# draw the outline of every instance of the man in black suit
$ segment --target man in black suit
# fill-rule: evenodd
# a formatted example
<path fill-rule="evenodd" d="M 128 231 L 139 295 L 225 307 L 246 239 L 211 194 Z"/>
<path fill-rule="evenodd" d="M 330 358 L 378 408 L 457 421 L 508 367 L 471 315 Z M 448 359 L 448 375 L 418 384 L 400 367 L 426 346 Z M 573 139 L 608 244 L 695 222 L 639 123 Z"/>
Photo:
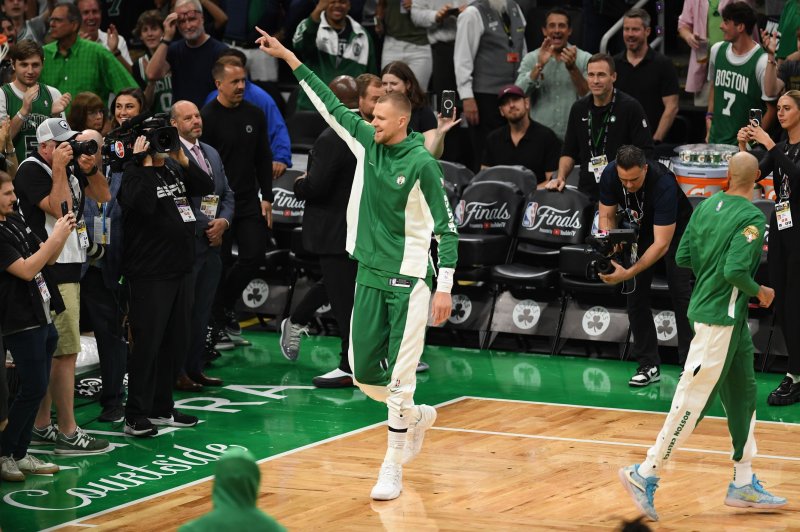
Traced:
<path fill-rule="evenodd" d="M 203 133 L 203 120 L 195 103 L 183 100 L 174 103 L 171 109 L 171 122 L 178 130 L 182 147 L 187 156 L 212 177 L 214 188 L 213 195 L 191 197 L 192 207 L 197 220 L 195 235 L 195 261 L 193 269 L 194 285 L 194 304 L 192 308 L 190 345 L 183 371 L 177 376 L 176 388 L 186 391 L 198 391 L 204 386 L 222 386 L 223 380 L 205 375 L 203 371 L 206 333 L 214 297 L 222 272 L 220 249 L 224 232 L 230 227 L 234 212 L 234 195 L 229 186 L 220 155 L 213 147 L 198 140 Z"/>
<path fill-rule="evenodd" d="M 281 323 L 281 351 L 288 360 L 296 360 L 299 354 L 301 332 L 305 332 L 305 326 L 321 302 L 329 301 L 339 327 L 342 339 L 340 366 L 325 374 L 315 377 L 312 382 L 316 387 L 346 387 L 354 385 L 348 359 L 350 319 L 353 305 L 357 264 L 345 251 L 346 228 L 346 212 L 357 161 L 346 145 L 331 128 L 327 128 L 317 139 L 310 153 L 307 174 L 294 182 L 295 197 L 306 201 L 303 222 L 303 244 L 306 250 L 318 255 L 322 272 L 324 289 L 328 299 L 321 299 L 321 287 L 315 286 L 287 319 Z M 380 77 L 364 73 L 357 81 L 348 76 L 339 76 L 330 83 L 331 88 L 342 103 L 359 112 L 366 120 L 371 121 L 375 104 L 383 92 Z"/>

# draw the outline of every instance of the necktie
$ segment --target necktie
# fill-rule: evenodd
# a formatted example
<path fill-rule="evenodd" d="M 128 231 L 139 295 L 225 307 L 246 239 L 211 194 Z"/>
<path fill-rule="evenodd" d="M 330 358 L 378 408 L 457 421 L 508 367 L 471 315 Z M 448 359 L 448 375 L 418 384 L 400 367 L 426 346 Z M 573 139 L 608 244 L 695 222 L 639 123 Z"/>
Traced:
<path fill-rule="evenodd" d="M 210 169 L 207 164 L 204 156 L 198 144 L 196 144 L 190 148 L 200 168 L 210 175 L 211 174 Z"/>

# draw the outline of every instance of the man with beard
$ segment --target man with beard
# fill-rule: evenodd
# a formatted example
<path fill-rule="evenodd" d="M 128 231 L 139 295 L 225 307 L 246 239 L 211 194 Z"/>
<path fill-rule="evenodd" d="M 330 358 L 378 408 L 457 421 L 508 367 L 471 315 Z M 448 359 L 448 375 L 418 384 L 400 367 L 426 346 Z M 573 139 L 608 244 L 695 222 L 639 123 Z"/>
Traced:
<path fill-rule="evenodd" d="M 552 130 L 529 118 L 530 102 L 521 89 L 513 84 L 503 88 L 498 95 L 498 103 L 501 116 L 506 119 L 507 124 L 491 132 L 487 138 L 482 161 L 482 167 L 501 165 L 521 165 L 533 171 L 539 184 L 537 188 L 543 188 L 557 170 L 561 143 Z"/>
<path fill-rule="evenodd" d="M 173 101 L 184 100 L 190 101 L 200 108 L 208 94 L 215 89 L 214 81 L 210 73 L 215 62 L 227 46 L 208 35 L 203 26 L 203 9 L 199 0 L 177 0 L 173 12 L 168 15 L 164 21 L 164 35 L 159 46 L 155 50 L 146 69 L 147 79 L 151 81 L 161 80 L 168 74 L 172 74 Z M 177 30 L 184 39 L 173 43 Z"/>
<path fill-rule="evenodd" d="M 553 8 L 547 14 L 542 32 L 545 38 L 540 48 L 531 52 L 524 57 L 515 83 L 534 100 L 531 106 L 531 118 L 535 115 L 538 122 L 554 131 L 559 139 L 563 141 L 567 128 L 567 118 L 572 103 L 588 92 L 588 85 L 585 78 L 588 61 L 591 55 L 587 52 L 569 44 L 569 39 L 572 33 L 570 13 L 561 8 Z"/>
<path fill-rule="evenodd" d="M 617 75 L 616 88 L 635 98 L 643 106 L 649 124 L 654 128 L 653 137 L 655 143 L 663 142 L 678 112 L 679 86 L 677 74 L 672 61 L 662 54 L 649 47 L 648 40 L 651 31 L 650 24 L 650 16 L 644 9 L 632 9 L 625 13 L 623 24 L 623 35 L 626 51 L 615 56 Z"/>
<path fill-rule="evenodd" d="M 488 133 L 504 124 L 497 110 L 496 95 L 505 86 L 514 82 L 521 59 L 527 52 L 524 36 L 525 22 L 521 9 L 514 0 L 477 0 L 466 8 L 458 17 L 454 60 L 458 94 L 463 104 L 463 116 L 471 127 L 471 134 L 475 153 L 479 154 Z M 477 157 L 471 166 L 478 167 Z"/>
<path fill-rule="evenodd" d="M 67 93 L 62 95 L 58 89 L 39 82 L 44 60 L 44 53 L 40 45 L 29 39 L 24 39 L 10 49 L 10 57 L 15 73 L 15 79 L 10 83 L 3 86 L 0 92 L 0 118 L 11 117 L 9 134 L 14 141 L 15 151 L 19 161 L 26 159 L 36 148 L 36 129 L 40 123 L 52 116 L 64 118 L 64 110 L 71 102 L 71 95 Z"/>
<path fill-rule="evenodd" d="M 265 115 L 261 109 L 244 100 L 246 70 L 238 58 L 224 55 L 214 65 L 212 72 L 218 91 L 217 97 L 202 109 L 203 133 L 201 140 L 215 148 L 219 153 L 235 199 L 235 214 L 230 230 L 225 232 L 222 244 L 223 271 L 212 313 L 214 324 L 220 331 L 218 345 L 227 344 L 225 350 L 235 346 L 251 345 L 243 339 L 233 305 L 265 259 L 272 220 L 272 158 Z M 238 255 L 234 263 L 232 255 L 232 245 L 235 240 L 238 247 Z"/>

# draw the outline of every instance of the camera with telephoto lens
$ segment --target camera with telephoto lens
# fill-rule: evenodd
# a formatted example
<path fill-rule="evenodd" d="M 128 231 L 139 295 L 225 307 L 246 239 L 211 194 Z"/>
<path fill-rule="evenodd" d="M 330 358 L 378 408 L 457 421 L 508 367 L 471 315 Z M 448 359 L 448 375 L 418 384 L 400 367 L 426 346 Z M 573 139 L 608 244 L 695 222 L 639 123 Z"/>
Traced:
<path fill-rule="evenodd" d="M 82 155 L 92 155 L 96 154 L 98 149 L 98 145 L 96 141 L 92 139 L 83 141 L 79 141 L 73 139 L 68 141 L 69 145 L 72 147 L 73 153 L 73 157 L 76 159 Z"/>
<path fill-rule="evenodd" d="M 590 247 L 585 250 L 591 255 L 591 259 L 587 266 L 586 277 L 590 280 L 598 280 L 600 274 L 606 275 L 614 272 L 615 268 L 611 261 L 615 261 L 626 268 L 630 267 L 636 260 L 633 253 L 634 246 L 638 239 L 639 225 L 628 212 L 628 216 L 622 216 L 619 224 L 619 228 L 601 231 L 586 238 L 586 242 Z"/>
<path fill-rule="evenodd" d="M 104 163 L 110 165 L 112 171 L 121 171 L 125 163 L 134 158 L 133 148 L 137 138 L 142 135 L 149 143 L 148 153 L 166 153 L 178 150 L 180 145 L 177 129 L 169 124 L 169 117 L 165 112 L 154 115 L 142 114 L 127 121 L 117 128 L 111 131 L 105 138 L 102 152 Z"/>
<path fill-rule="evenodd" d="M 103 258 L 105 251 L 106 246 L 95 242 L 90 238 L 90 246 L 86 249 L 87 259 L 93 263 Z"/>

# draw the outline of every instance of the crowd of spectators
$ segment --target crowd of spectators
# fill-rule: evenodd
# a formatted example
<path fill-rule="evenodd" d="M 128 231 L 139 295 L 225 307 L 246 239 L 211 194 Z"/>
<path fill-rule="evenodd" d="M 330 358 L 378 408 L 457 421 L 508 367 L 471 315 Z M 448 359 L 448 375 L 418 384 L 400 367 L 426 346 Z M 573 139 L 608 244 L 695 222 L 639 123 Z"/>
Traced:
<path fill-rule="evenodd" d="M 582 49 L 571 42 L 575 10 L 554 6 L 541 21 L 542 45 L 529 48 L 527 11 L 514 0 L 291 1 L 161 0 L 114 1 L 3 0 L 0 31 L 10 46 L 1 72 L 0 131 L 5 198 L 18 197 L 23 221 L 0 209 L 10 229 L 0 234 L 14 251 L 4 250 L 0 281 L 34 299 L 27 323 L 17 323 L 9 306 L 0 316 L 0 327 L 11 354 L 35 340 L 42 359 L 34 365 L 16 364 L 23 384 L 0 447 L 3 480 L 22 480 L 25 471 L 53 471 L 53 465 L 28 456 L 27 445 L 55 445 L 55 453 L 106 452 L 109 442 L 87 435 L 75 422 L 72 400 L 80 321 L 90 323 L 97 339 L 104 385 L 100 421 L 125 422 L 127 433 L 137 436 L 155 435 L 158 425 L 193 426 L 198 419 L 173 410 L 172 387 L 192 391 L 223 382 L 205 374 L 204 361 L 220 356 L 217 351 L 247 344 L 236 321 L 235 302 L 272 245 L 272 182 L 293 166 L 288 115 L 313 108 L 304 91 L 287 105 L 277 83 L 283 81 L 276 60 L 258 50 L 256 25 L 277 34 L 326 84 L 343 75 L 359 79 L 358 107 L 365 117 L 365 99 L 371 92 L 404 94 L 413 105 L 409 129 L 422 133 L 429 153 L 473 168 L 519 164 L 533 170 L 540 189 L 563 190 L 572 171 L 579 166 L 578 189 L 600 204 L 600 214 L 632 201 L 640 205 L 637 221 L 649 220 L 651 259 L 638 273 L 659 260 L 670 261 L 686 216 L 683 202 L 649 203 L 656 182 L 673 176 L 651 158 L 671 154 L 670 132 L 679 108 L 679 80 L 671 61 L 648 44 L 655 32 L 650 12 L 637 8 L 624 13 L 621 47 L 615 55 L 599 53 L 594 39 L 583 39 Z M 708 142 L 766 147 L 780 199 L 790 208 L 800 151 L 792 144 L 800 75 L 800 17 L 795 0 L 787 1 L 775 32 L 762 31 L 751 2 L 686 0 L 676 28 L 691 50 L 685 89 L 705 111 Z M 179 138 L 167 157 L 137 138 L 132 166 L 114 167 L 88 147 L 156 113 L 166 113 Z M 637 372 L 631 385 L 646 385 L 657 380 L 659 361 L 648 329 Z M 613 161 L 623 146 L 635 146 L 648 157 L 629 164 L 649 186 L 628 186 Z M 800 401 L 800 374 L 790 373 L 776 393 L 775 405 Z M 798 261 L 791 216 L 782 238 L 781 261 Z M 444 117 L 435 110 L 442 90 L 456 91 L 456 119 Z M 631 315 L 646 316 L 647 297 L 629 301 Z M 745 131 L 752 108 L 763 110 L 761 121 Z M 122 376 L 130 372 L 128 405 L 123 405 Z M 783 270 L 776 271 L 789 293 L 797 289 Z M 336 378 L 352 384 L 344 358 Z M 794 319 L 788 304 L 779 313 L 779 322 Z M 129 344 L 137 353 L 135 365 L 127 364 Z M 24 273 L 11 266 L 16 257 L 26 262 Z M 793 336 L 789 355 L 800 359 Z M 122 315 L 129 313 L 129 331 L 122 327 Z M 51 320 L 49 311 L 66 309 Z M 58 422 L 50 420 L 54 403 Z M 146 195 L 157 190 L 158 202 Z M 776 143 L 783 131 L 789 140 Z"/>

